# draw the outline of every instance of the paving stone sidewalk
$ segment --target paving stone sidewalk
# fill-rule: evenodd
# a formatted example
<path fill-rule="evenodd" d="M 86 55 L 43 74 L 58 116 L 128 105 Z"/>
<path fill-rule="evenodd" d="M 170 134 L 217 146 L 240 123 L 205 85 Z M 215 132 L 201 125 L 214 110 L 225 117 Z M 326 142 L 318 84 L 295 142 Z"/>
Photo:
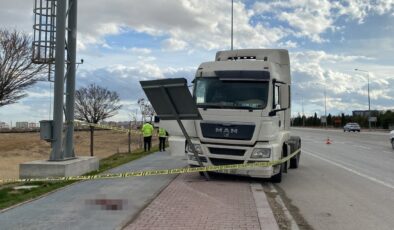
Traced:
<path fill-rule="evenodd" d="M 156 197 L 158 193 L 170 183 L 176 175 L 162 175 L 158 176 L 153 176 L 100 180 L 96 180 L 81 182 L 70 186 L 39 199 L 0 213 L 0 230 L 26 229 L 31 230 L 35 229 L 40 230 L 48 229 L 65 230 L 90 229 L 101 230 L 120 229 L 124 226 L 152 200 Z M 186 161 L 181 158 L 175 158 L 164 152 L 149 155 L 145 157 L 131 162 L 109 171 L 111 173 L 157 169 L 177 168 L 186 166 Z"/>
<path fill-rule="evenodd" d="M 257 186 L 246 181 L 213 180 L 207 181 L 196 173 L 180 175 L 163 190 L 160 194 L 148 207 L 144 209 L 132 223 L 124 229 L 128 230 L 165 230 L 204 229 L 208 230 L 229 229 L 239 230 L 278 229 L 277 225 L 263 191 L 257 192 L 253 188 Z"/>

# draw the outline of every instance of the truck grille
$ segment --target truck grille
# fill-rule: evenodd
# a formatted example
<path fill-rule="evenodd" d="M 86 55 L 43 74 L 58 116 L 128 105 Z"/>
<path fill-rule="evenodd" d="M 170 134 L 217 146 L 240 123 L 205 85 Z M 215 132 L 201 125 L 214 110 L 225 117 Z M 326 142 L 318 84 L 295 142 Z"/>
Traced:
<path fill-rule="evenodd" d="M 241 140 L 251 140 L 253 136 L 255 128 L 255 126 L 253 123 L 243 124 L 236 124 L 228 123 L 230 124 L 222 123 L 201 122 L 200 125 L 201 130 L 203 137 L 208 138 L 218 139 Z"/>
<path fill-rule="evenodd" d="M 245 154 L 245 150 L 241 149 L 234 149 L 220 148 L 216 148 L 210 147 L 209 150 L 211 154 L 226 155 L 243 156 Z"/>
<path fill-rule="evenodd" d="M 239 160 L 225 159 L 213 158 L 209 158 L 213 165 L 224 165 L 239 164 L 243 164 L 244 162 L 243 160 Z"/>

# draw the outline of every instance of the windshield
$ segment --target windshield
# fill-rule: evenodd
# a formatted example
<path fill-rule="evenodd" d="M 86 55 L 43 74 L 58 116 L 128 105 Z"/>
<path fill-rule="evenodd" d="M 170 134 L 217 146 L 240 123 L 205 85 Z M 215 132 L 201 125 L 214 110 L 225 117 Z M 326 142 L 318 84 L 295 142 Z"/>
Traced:
<path fill-rule="evenodd" d="M 268 88 L 268 82 L 256 81 L 226 81 L 213 77 L 201 78 L 196 79 L 195 90 L 194 96 L 198 107 L 209 108 L 225 108 L 248 109 L 263 109 L 267 106 Z"/>

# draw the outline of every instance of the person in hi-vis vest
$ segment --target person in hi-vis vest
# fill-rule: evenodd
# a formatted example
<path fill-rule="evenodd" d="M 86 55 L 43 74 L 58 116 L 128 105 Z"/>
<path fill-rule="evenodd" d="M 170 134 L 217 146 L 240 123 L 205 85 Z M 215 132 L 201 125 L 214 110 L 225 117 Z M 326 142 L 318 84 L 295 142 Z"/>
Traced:
<path fill-rule="evenodd" d="M 163 128 L 159 128 L 158 132 L 159 140 L 159 147 L 160 151 L 165 151 L 165 144 L 167 135 L 167 131 Z"/>
<path fill-rule="evenodd" d="M 142 129 L 141 129 L 144 139 L 144 151 L 150 151 L 151 146 L 152 136 L 154 128 L 149 122 L 146 122 L 142 127 Z"/>

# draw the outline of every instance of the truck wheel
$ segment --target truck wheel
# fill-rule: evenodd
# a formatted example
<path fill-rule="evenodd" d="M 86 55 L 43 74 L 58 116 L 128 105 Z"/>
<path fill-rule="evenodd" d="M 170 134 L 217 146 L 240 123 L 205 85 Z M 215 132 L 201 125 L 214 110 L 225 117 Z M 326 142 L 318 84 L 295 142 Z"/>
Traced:
<path fill-rule="evenodd" d="M 299 164 L 300 156 L 301 152 L 297 154 L 292 158 L 290 160 L 290 168 L 294 169 L 298 168 Z"/>
<path fill-rule="evenodd" d="M 271 177 L 271 182 L 274 183 L 280 183 L 282 179 L 282 172 L 283 164 L 280 165 L 280 169 L 279 173 Z"/>
<path fill-rule="evenodd" d="M 391 140 L 392 147 L 394 150 L 394 139 Z"/>
<path fill-rule="evenodd" d="M 199 174 L 200 176 L 205 177 L 204 172 L 199 172 Z M 208 176 L 212 177 L 210 176 L 212 176 L 212 172 L 207 171 Z"/>

